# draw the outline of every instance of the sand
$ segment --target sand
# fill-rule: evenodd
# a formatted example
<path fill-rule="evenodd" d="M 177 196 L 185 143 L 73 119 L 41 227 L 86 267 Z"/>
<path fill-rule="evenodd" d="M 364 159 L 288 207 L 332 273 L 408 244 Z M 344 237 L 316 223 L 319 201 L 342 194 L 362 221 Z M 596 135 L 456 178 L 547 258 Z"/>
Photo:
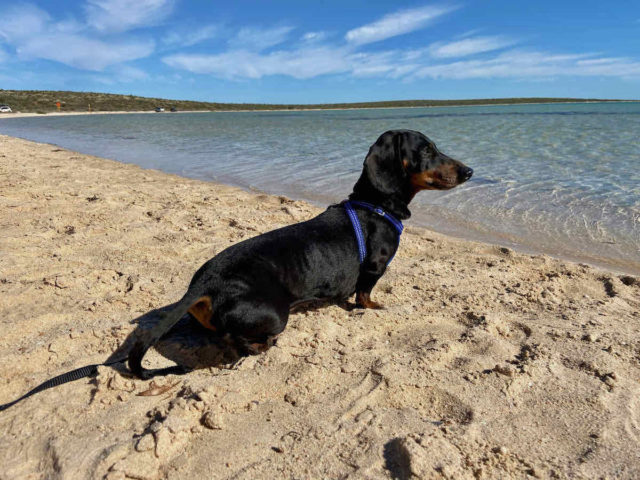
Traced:
<path fill-rule="evenodd" d="M 640 478 L 640 280 L 544 256 L 520 254 L 503 247 L 452 239 L 407 223 L 398 254 L 371 296 L 386 306 L 382 311 L 344 310 L 336 305 L 294 314 L 277 345 L 262 355 L 249 358 L 234 369 L 212 367 L 146 381 L 132 379 L 109 367 L 100 367 L 99 375 L 42 392 L 0 414 L 0 479 L 297 478 L 448 478 L 455 479 L 536 478 Z M 316 215 L 321 210 L 306 203 L 188 179 L 0 135 L 0 403 L 8 402 L 52 376 L 87 364 L 103 362 L 135 328 L 132 319 L 180 298 L 197 267 L 233 242 Z M 173 364 L 153 350 L 147 357 L 146 366 L 159 367 Z"/>
<path fill-rule="evenodd" d="M 4 114 L 0 114 L 0 120 L 4 119 L 17 118 L 42 117 L 48 117 L 88 115 L 108 115 L 131 114 L 160 114 L 191 113 L 210 113 L 213 111 L 206 111 L 202 110 L 194 111 L 182 110 L 175 112 L 171 112 L 168 110 L 164 112 L 156 112 L 153 110 L 143 110 L 141 111 L 94 111 L 90 112 L 86 111 L 53 111 L 44 113 L 30 112 L 20 112 L 20 111 Z"/>

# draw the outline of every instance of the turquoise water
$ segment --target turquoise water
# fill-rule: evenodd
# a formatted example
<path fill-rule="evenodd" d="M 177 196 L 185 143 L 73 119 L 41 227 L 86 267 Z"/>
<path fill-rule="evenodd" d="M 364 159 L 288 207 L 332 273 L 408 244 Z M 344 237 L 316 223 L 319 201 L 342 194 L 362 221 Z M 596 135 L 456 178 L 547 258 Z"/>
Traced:
<path fill-rule="evenodd" d="M 476 173 L 466 185 L 447 192 L 422 192 L 412 204 L 413 216 L 409 223 L 427 226 L 444 233 L 511 246 L 526 251 L 544 253 L 640 274 L 640 103 L 593 103 L 471 107 L 453 107 L 297 112 L 259 112 L 105 115 L 0 119 L 0 133 L 58 145 L 82 152 L 195 178 L 216 181 L 312 201 L 320 205 L 346 198 L 360 172 L 364 156 L 379 134 L 392 128 L 416 129 L 431 137 L 442 151 L 472 167 Z"/>

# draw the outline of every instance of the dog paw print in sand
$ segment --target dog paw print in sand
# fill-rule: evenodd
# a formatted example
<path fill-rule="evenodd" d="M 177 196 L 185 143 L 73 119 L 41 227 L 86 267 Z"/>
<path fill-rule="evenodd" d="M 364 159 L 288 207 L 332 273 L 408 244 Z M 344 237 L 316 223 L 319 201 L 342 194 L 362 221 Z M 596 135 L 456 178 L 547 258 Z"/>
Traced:
<path fill-rule="evenodd" d="M 602 382 L 607 391 L 611 392 L 614 391 L 618 378 L 618 374 L 610 368 L 596 364 L 596 362 L 589 360 L 581 360 L 574 358 L 565 358 L 562 359 L 562 364 L 566 367 L 577 372 L 582 372 L 588 375 L 596 378 Z"/>
<path fill-rule="evenodd" d="M 433 427 L 425 431 L 392 439 L 384 445 L 385 468 L 393 479 L 410 479 L 414 478 L 435 479 L 443 478 L 448 479 L 473 480 L 499 478 L 547 478 L 552 473 L 534 465 L 505 446 L 492 446 L 482 441 L 475 441 L 470 438 L 456 438 L 449 435 L 445 427 Z"/>
<path fill-rule="evenodd" d="M 432 422 L 452 424 L 464 426 L 470 424 L 474 418 L 474 413 L 471 407 L 455 394 L 440 386 L 432 384 L 430 379 L 424 376 L 421 367 L 415 370 L 402 365 L 402 360 L 394 361 L 390 360 L 376 362 L 371 369 L 357 385 L 352 387 L 345 398 L 350 403 L 341 417 L 343 421 L 350 417 L 355 417 L 371 405 L 396 410 L 410 410 L 421 418 Z"/>
<path fill-rule="evenodd" d="M 103 462 L 102 466 L 106 469 L 105 478 L 112 479 L 125 478 L 148 479 L 159 478 L 163 468 L 183 453 L 194 436 L 202 433 L 205 429 L 214 430 L 222 430 L 225 426 L 224 412 L 220 411 L 204 392 L 201 396 L 185 386 L 168 405 L 161 405 L 146 413 L 150 420 L 143 429 L 135 434 L 129 448 L 117 459 L 111 458 L 109 462 Z M 159 396 L 171 390 L 176 385 L 169 383 L 163 385 L 150 382 L 146 389 L 137 394 L 143 396 Z"/>
<path fill-rule="evenodd" d="M 456 446 L 451 443 L 436 429 L 426 434 L 410 435 L 392 439 L 384 445 L 385 469 L 390 473 L 392 478 L 400 480 L 415 478 L 455 478 L 463 480 L 474 480 L 473 472 L 465 465 L 464 458 Z"/>
<path fill-rule="evenodd" d="M 460 322 L 469 329 L 465 332 L 467 336 L 472 336 L 474 331 L 478 329 L 489 333 L 496 337 L 501 337 L 509 340 L 513 342 L 522 342 L 531 336 L 532 332 L 532 328 L 524 322 L 511 319 L 503 315 L 478 313 L 470 310 L 463 313 L 460 318 Z"/>
<path fill-rule="evenodd" d="M 474 417 L 473 409 L 458 397 L 442 388 L 435 386 L 399 385 L 387 394 L 382 404 L 398 410 L 408 408 L 413 409 L 422 417 L 436 423 L 440 423 L 460 425 L 468 425 L 473 421 Z"/>

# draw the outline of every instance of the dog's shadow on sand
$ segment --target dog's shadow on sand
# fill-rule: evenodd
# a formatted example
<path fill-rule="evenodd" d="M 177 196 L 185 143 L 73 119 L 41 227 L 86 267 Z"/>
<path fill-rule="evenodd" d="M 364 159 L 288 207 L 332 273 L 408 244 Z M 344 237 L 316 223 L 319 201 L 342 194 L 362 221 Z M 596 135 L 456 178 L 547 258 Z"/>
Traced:
<path fill-rule="evenodd" d="M 228 339 L 204 327 L 194 318 L 190 314 L 186 314 L 152 347 L 163 357 L 174 362 L 175 366 L 156 369 L 145 369 L 145 379 L 171 374 L 184 374 L 196 369 L 213 367 L 224 368 L 232 368 L 240 362 L 245 356 L 239 353 Z M 127 357 L 139 335 L 140 330 L 149 330 L 156 326 L 159 319 L 159 313 L 173 309 L 178 303 L 174 303 L 149 311 L 130 322 L 138 324 L 136 328 L 130 333 L 122 344 L 110 355 L 105 364 L 112 363 L 112 367 L 124 375 L 132 375 L 122 359 Z M 305 302 L 295 306 L 291 309 L 291 313 L 299 313 L 318 310 L 322 308 L 336 303 L 323 300 Z M 341 301 L 338 305 L 348 311 L 353 310 L 356 305 Z"/>
<path fill-rule="evenodd" d="M 233 366 L 242 358 L 229 343 L 226 339 L 212 331 L 205 328 L 189 314 L 186 314 L 152 347 L 162 356 L 176 363 L 176 366 L 157 369 L 145 369 L 145 378 L 173 374 L 182 374 L 201 368 Z M 138 337 L 140 330 L 148 330 L 155 327 L 160 317 L 159 313 L 173 309 L 177 304 L 173 303 L 150 311 L 131 321 L 137 325 L 120 346 L 110 355 L 105 364 L 116 362 L 127 357 Z M 113 368 L 126 375 L 131 374 L 125 363 L 113 363 Z"/>

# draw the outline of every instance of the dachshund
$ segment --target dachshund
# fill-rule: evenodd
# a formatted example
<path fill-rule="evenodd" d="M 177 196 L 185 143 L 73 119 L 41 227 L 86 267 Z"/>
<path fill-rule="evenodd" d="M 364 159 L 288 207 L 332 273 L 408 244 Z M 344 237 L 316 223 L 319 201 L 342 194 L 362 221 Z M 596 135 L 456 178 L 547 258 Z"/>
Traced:
<path fill-rule="evenodd" d="M 385 272 L 398 247 L 401 221 L 411 216 L 408 206 L 418 191 L 425 190 L 448 190 L 472 178 L 472 169 L 440 152 L 432 141 L 420 132 L 409 130 L 392 130 L 382 134 L 370 148 L 365 158 L 362 172 L 346 203 L 332 205 L 313 219 L 281 228 L 246 240 L 227 248 L 201 266 L 194 275 L 184 296 L 168 310 L 159 313 L 161 319 L 150 329 L 139 329 L 128 357 L 129 369 L 140 378 L 146 377 L 141 362 L 147 350 L 188 313 L 204 326 L 229 342 L 243 356 L 265 352 L 285 328 L 291 308 L 303 303 L 320 300 L 341 304 L 355 293 L 356 307 L 378 309 L 382 306 L 371 299 L 372 289 Z"/>

